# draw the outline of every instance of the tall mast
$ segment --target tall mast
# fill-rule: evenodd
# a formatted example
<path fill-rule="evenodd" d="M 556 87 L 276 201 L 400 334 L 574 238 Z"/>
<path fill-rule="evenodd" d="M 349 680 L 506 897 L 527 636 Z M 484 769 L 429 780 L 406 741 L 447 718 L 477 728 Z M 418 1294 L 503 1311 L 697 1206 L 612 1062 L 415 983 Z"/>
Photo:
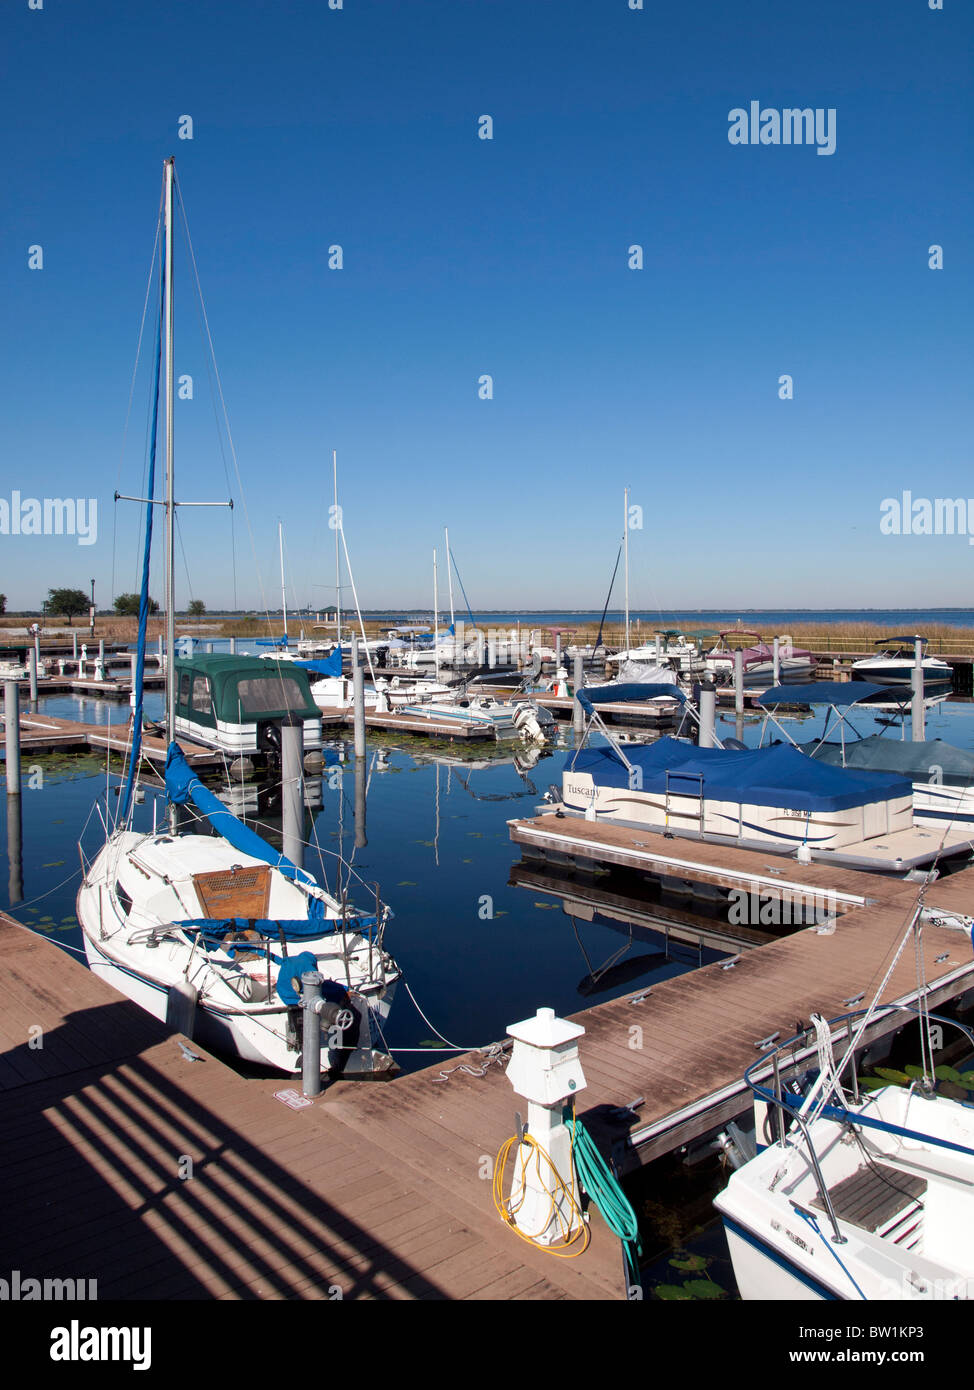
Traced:
<path fill-rule="evenodd" d="M 167 743 L 175 741 L 175 640 L 174 523 L 174 318 L 173 295 L 173 198 L 174 160 L 171 156 L 164 163 L 165 250 L 164 295 L 166 439 L 166 709 Z"/>
<path fill-rule="evenodd" d="M 438 636 L 438 591 L 437 568 L 437 555 L 434 547 L 433 554 L 433 586 L 434 608 L 434 673 L 437 681 L 439 677 L 440 658 Z"/>
<path fill-rule="evenodd" d="M 287 620 L 286 597 L 285 577 L 283 547 L 283 534 L 282 523 L 279 519 L 279 547 L 282 593 L 282 606 L 284 637 L 284 645 L 286 650 L 288 644 L 287 633 Z"/>
<path fill-rule="evenodd" d="M 629 548 L 628 537 L 629 533 L 628 522 L 628 500 L 629 490 L 627 486 L 624 493 L 624 544 L 625 566 L 625 650 L 628 658 L 630 644 L 629 582 Z"/>
<path fill-rule="evenodd" d="M 335 532 L 336 562 L 336 639 L 340 650 L 341 644 L 341 594 L 339 537 L 340 523 L 340 513 L 338 508 L 337 467 L 337 450 L 333 450 L 334 509 L 333 518 Z"/>
<path fill-rule="evenodd" d="M 451 628 L 455 628 L 455 622 L 454 599 L 452 581 L 452 560 L 450 548 L 448 528 L 445 528 L 446 552 L 446 559 L 448 575 L 450 614 Z"/>

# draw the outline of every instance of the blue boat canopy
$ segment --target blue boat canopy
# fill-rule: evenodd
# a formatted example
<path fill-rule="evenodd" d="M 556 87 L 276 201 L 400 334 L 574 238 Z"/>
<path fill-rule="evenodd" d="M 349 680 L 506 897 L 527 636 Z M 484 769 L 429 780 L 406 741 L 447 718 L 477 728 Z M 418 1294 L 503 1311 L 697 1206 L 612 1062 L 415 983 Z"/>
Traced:
<path fill-rule="evenodd" d="M 770 707 L 782 704 L 805 704 L 824 703 L 839 707 L 850 706 L 880 694 L 886 699 L 900 703 L 908 702 L 910 694 L 904 695 L 903 687 L 890 688 L 863 681 L 824 681 L 804 684 L 794 684 L 777 686 L 767 690 L 756 697 L 756 703 Z"/>
<path fill-rule="evenodd" d="M 616 702 L 637 702 L 662 697 L 673 697 L 685 704 L 687 695 L 675 684 L 632 683 L 626 684 L 585 687 L 577 691 L 577 698 L 585 713 L 593 714 L 593 705 Z"/>
<path fill-rule="evenodd" d="M 641 792 L 702 795 L 709 799 L 768 806 L 811 813 L 841 810 L 894 797 L 912 797 L 912 782 L 901 776 L 836 768 L 810 758 L 785 742 L 761 749 L 741 751 L 699 747 L 667 738 L 648 745 L 626 745 L 626 759 L 641 772 Z M 630 788 L 630 772 L 614 748 L 586 746 L 566 758 L 564 774 L 588 773 L 596 786 Z"/>

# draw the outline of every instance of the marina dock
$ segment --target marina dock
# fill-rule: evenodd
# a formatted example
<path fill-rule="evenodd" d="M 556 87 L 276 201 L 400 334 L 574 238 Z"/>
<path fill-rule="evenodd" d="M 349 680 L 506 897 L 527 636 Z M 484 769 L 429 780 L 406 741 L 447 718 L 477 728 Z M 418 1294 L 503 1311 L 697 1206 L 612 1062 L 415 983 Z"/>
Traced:
<path fill-rule="evenodd" d="M 298 1080 L 246 1079 L 184 1037 L 174 1035 L 47 940 L 4 916 L 0 918 L 0 1081 L 7 1118 L 0 1144 L 6 1171 L 9 1257 L 25 1277 L 59 1264 L 99 1281 L 99 1297 L 530 1299 L 618 1299 L 627 1296 L 620 1244 L 593 1211 L 590 1248 L 578 1259 L 558 1260 L 517 1238 L 494 1213 L 489 1176 L 495 1154 L 512 1132 L 519 1101 L 500 1066 L 481 1051 L 447 1058 L 422 1071 L 381 1083 L 333 1082 L 312 1105 L 301 1105 Z M 804 929 L 576 1014 L 586 1089 L 578 1094 L 578 1114 L 621 1175 L 693 1142 L 751 1108 L 742 1073 L 773 1040 L 807 1027 L 812 1013 L 842 1015 L 877 987 L 914 908 L 917 884 L 819 865 L 788 865 L 787 876 L 763 854 L 697 845 L 679 873 L 717 884 L 836 895 L 840 910 L 831 931 Z M 931 1008 L 974 992 L 974 960 L 968 934 L 931 922 L 923 932 L 922 959 Z M 974 899 L 974 869 L 929 885 L 928 907 L 964 913 Z M 912 948 L 897 963 L 882 999 L 908 1003 L 918 998 Z M 874 1023 L 868 1042 L 904 1025 L 902 1013 Z M 658 867 L 672 852 L 672 842 L 656 836 L 668 852 L 650 847 Z M 510 835 L 518 843 L 532 822 L 513 821 Z M 799 1066 L 815 1055 L 811 1043 L 794 1054 Z"/>
<path fill-rule="evenodd" d="M 123 757 L 129 750 L 128 720 L 124 719 L 113 725 L 83 723 L 47 714 L 20 714 L 20 744 L 22 753 L 42 753 L 60 751 L 110 750 Z M 193 767 L 223 766 L 225 761 L 223 754 L 182 739 L 180 746 Z M 167 750 L 166 739 L 154 735 L 143 734 L 142 756 L 157 764 L 164 764 Z M 5 734 L 0 736 L 0 743 L 5 743 Z"/>
<path fill-rule="evenodd" d="M 5 1116 L 0 1146 L 6 1181 L 5 1260 L 25 1278 L 56 1272 L 98 1281 L 98 1299 L 622 1299 L 626 1293 L 620 1244 L 594 1213 L 590 1248 L 579 1259 L 557 1259 L 519 1239 L 494 1213 L 486 1164 L 512 1131 L 516 1097 L 498 1065 L 479 1078 L 457 1071 L 439 1081 L 440 1066 L 388 1083 L 339 1083 L 312 1104 L 295 1110 L 275 1095 L 294 1098 L 301 1079 L 248 1080 L 145 1013 L 51 943 L 0 913 L 0 1080 Z"/>
<path fill-rule="evenodd" d="M 623 1173 L 696 1139 L 750 1108 L 750 1093 L 741 1078 L 770 1038 L 786 1038 L 808 1026 L 813 1011 L 832 1018 L 869 1001 L 909 920 L 918 892 L 917 883 L 823 864 L 802 865 L 750 850 L 668 839 L 651 833 L 577 821 L 578 838 L 570 842 L 572 819 L 550 816 L 508 822 L 512 840 L 523 848 L 550 853 L 555 862 L 614 863 L 758 895 L 835 904 L 834 928 L 821 933 L 813 927 L 746 949 L 733 964 L 718 961 L 577 1015 L 587 1030 L 580 1049 L 590 1088 L 585 1105 L 593 1103 L 594 1080 L 602 1093 L 593 1113 L 580 1113 Z M 923 932 L 923 964 L 931 1009 L 974 989 L 974 953 L 967 933 L 929 924 Z M 974 869 L 966 869 L 927 886 L 926 906 L 948 913 L 970 913 L 974 903 Z M 881 1002 L 910 1002 L 918 996 L 912 949 L 898 963 Z M 589 914 L 587 886 L 579 885 L 573 900 L 567 887 L 556 888 L 568 913 Z M 883 1019 L 867 1035 L 868 1041 L 902 1027 L 906 1014 Z M 638 1097 L 644 1101 L 621 1125 L 612 1113 Z M 517 882 L 521 873 L 544 875 L 544 864 L 516 865 L 511 880 Z M 619 844 L 627 834 L 638 843 Z"/>

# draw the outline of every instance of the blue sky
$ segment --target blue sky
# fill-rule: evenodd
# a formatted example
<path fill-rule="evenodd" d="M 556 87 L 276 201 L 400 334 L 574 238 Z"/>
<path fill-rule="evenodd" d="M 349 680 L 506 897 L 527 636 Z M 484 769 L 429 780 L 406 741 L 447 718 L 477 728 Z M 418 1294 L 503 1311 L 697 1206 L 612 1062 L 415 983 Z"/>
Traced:
<path fill-rule="evenodd" d="M 599 607 L 621 533 L 623 487 L 643 510 L 643 529 L 631 536 L 633 607 L 969 605 L 974 551 L 964 536 L 882 536 L 879 505 L 887 496 L 974 497 L 971 457 L 971 7 L 952 0 L 933 12 L 925 0 L 757 0 L 629 7 L 625 0 L 348 0 L 335 12 L 322 0 L 159 0 L 155 4 L 8 0 L 0 17 L 4 191 L 0 219 L 3 305 L 0 495 L 98 498 L 98 544 L 81 548 L 71 536 L 0 536 L 0 585 L 12 608 L 38 605 L 48 587 L 97 585 L 98 602 L 137 586 L 138 509 L 111 501 L 114 490 L 140 490 L 148 381 L 141 372 L 123 456 L 124 424 L 165 156 L 175 154 L 245 493 L 233 485 L 237 604 L 278 605 L 277 523 L 283 521 L 292 600 L 324 605 L 332 597 L 331 450 L 337 449 L 347 539 L 363 606 L 417 607 L 431 603 L 431 554 L 446 526 L 474 607 Z M 227 487 L 185 249 L 177 248 L 177 372 L 193 374 L 195 397 L 176 406 L 177 495 L 188 501 L 225 498 Z M 227 513 L 183 511 L 177 602 L 233 603 L 233 558 Z M 731 146 L 727 113 L 755 99 L 765 108 L 836 108 L 836 153 L 821 157 L 813 146 Z M 928 245 L 944 246 L 944 270 L 928 269 Z M 43 246 L 44 270 L 27 270 L 30 245 Z M 343 246 L 344 269 L 327 269 L 331 244 Z M 794 377 L 794 400 L 779 400 L 778 378 Z M 643 246 L 644 269 L 627 268 L 631 244 Z M 492 375 L 494 399 L 478 399 L 478 378 Z M 477 138 L 482 114 L 494 118 L 493 140 Z M 194 139 L 177 139 L 179 117 L 189 114 Z"/>

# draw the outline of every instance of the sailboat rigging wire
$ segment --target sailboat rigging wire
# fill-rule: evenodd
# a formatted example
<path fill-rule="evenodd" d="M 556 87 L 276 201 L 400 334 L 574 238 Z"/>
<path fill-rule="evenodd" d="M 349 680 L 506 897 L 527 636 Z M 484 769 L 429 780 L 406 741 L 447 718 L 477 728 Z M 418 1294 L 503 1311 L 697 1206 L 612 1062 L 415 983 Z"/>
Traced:
<path fill-rule="evenodd" d="M 455 573 L 466 605 L 469 618 L 472 626 L 476 628 L 477 624 L 471 609 L 456 562 L 454 554 L 451 549 L 450 554 L 450 560 Z"/>
<path fill-rule="evenodd" d="M 131 718 L 132 742 L 127 778 L 115 821 L 125 823 L 128 819 L 141 750 L 142 734 L 143 686 L 146 640 L 150 601 L 148 592 L 153 521 L 155 482 L 155 464 L 157 443 L 162 359 L 162 312 L 160 312 L 157 328 L 155 379 L 152 412 L 151 439 L 147 468 L 145 536 L 140 596 L 136 663 L 134 678 L 135 703 Z"/>
<path fill-rule="evenodd" d="M 232 436 L 226 404 L 201 287 L 195 256 L 178 179 L 174 172 L 174 179 L 196 286 L 205 333 L 227 436 L 227 441 L 232 461 L 250 542 L 255 572 L 263 601 L 264 612 L 269 624 L 270 616 L 265 594 L 264 583 L 258 556 L 255 538 Z"/>
<path fill-rule="evenodd" d="M 620 544 L 611 581 L 600 621 L 599 628 L 595 644 L 596 652 L 601 644 L 604 623 L 612 593 L 622 553 L 622 545 Z"/>
<path fill-rule="evenodd" d="M 340 521 L 338 528 L 341 536 L 342 544 L 351 587 L 361 630 L 363 643 L 373 683 L 376 681 L 376 677 L 369 646 L 366 636 L 354 579 L 350 562 L 343 526 Z"/>
<path fill-rule="evenodd" d="M 144 300 L 131 379 L 116 481 L 116 492 L 120 487 L 135 387 L 141 354 L 145 323 L 154 276 L 156 257 L 159 246 L 163 212 L 163 201 L 161 196 Z M 115 596 L 115 575 L 117 502 L 113 510 L 112 590 L 112 596 Z"/>

